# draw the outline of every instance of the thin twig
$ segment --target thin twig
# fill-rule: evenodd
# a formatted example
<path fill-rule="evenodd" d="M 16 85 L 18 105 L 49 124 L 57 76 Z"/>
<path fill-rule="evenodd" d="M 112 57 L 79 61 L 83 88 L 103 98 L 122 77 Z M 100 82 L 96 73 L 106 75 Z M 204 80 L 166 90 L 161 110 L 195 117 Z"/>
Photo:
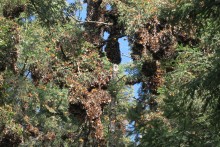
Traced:
<path fill-rule="evenodd" d="M 29 70 L 25 77 L 25 80 L 27 78 L 30 73 L 30 72 Z"/>
<path fill-rule="evenodd" d="M 83 21 L 77 19 L 71 15 L 69 15 L 72 19 L 80 23 L 80 24 L 91 23 L 102 24 L 111 26 L 109 25 L 113 25 L 113 23 L 109 23 L 97 21 L 91 21 L 87 20 Z"/>
<path fill-rule="evenodd" d="M 130 56 L 126 55 L 123 53 L 121 55 L 129 58 L 132 59 Z"/>
<path fill-rule="evenodd" d="M 106 45 L 106 43 L 112 40 L 112 38 L 109 38 L 105 40 L 101 42 L 102 43 L 98 46 L 96 47 L 100 48 Z M 114 37 L 118 39 L 126 36 L 127 35 L 120 35 L 118 36 Z"/>
<path fill-rule="evenodd" d="M 25 62 L 22 69 L 20 73 L 20 75 L 23 75 L 25 71 L 26 66 L 28 58 L 29 57 L 26 57 Z"/>
<path fill-rule="evenodd" d="M 126 75 L 123 75 L 122 77 L 117 80 L 114 84 L 116 84 L 123 79 Z"/>

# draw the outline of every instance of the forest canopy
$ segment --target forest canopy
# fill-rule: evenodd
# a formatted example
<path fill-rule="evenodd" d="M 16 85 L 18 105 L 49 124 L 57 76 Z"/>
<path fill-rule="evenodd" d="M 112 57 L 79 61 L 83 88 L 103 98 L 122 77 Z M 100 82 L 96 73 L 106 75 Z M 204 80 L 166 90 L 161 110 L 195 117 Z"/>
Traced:
<path fill-rule="evenodd" d="M 0 125 L 0 146 L 73 146 L 86 147 L 90 146 L 117 147 L 137 146 L 141 147 L 182 146 L 220 146 L 220 65 L 219 61 L 220 51 L 220 0 L 214 0 L 114 0 L 75 0 L 71 2 L 64 0 L 1 0 L 0 7 L 0 114 L 1 118 Z M 120 38 L 126 38 L 129 43 L 131 63 L 122 64 L 122 49 L 120 45 Z M 132 86 L 139 84 L 138 96 L 134 96 Z M 80 10 L 86 12 L 85 21 L 79 14 Z M 106 39 L 104 34 L 109 34 Z"/>

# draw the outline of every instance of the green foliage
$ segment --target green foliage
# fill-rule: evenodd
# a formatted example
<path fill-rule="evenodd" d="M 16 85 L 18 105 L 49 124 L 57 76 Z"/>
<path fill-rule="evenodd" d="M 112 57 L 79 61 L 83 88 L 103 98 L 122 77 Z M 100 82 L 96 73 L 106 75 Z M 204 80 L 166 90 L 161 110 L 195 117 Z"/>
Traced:
<path fill-rule="evenodd" d="M 219 111 L 219 77 L 218 79 L 219 69 L 218 59 L 219 53 L 219 41 L 215 39 L 219 37 L 219 20 L 216 19 L 216 14 L 219 13 L 218 1 L 167 1 L 160 5 L 160 8 L 158 17 L 163 21 L 174 26 L 174 31 L 178 30 L 183 33 L 185 33 L 193 38 L 197 38 L 201 41 L 195 47 L 179 44 L 175 51 L 177 55 L 174 59 L 161 61 L 161 65 L 164 70 L 168 68 L 172 67 L 172 71 L 165 74 L 165 81 L 164 86 L 160 87 L 158 90 L 160 94 L 157 98 L 159 105 L 158 112 L 151 112 L 141 109 L 144 101 L 138 102 L 137 103 L 136 107 L 130 110 L 129 117 L 135 120 L 135 133 L 142 135 L 139 138 L 139 146 L 218 146 L 219 130 L 219 114 L 217 114 Z M 140 96 L 139 101 L 143 99 Z"/>
<path fill-rule="evenodd" d="M 134 0 L 120 1 L 113 1 L 105 0 L 105 2 L 109 3 L 113 8 L 116 7 L 119 12 L 119 23 L 121 23 L 124 27 L 126 30 L 126 35 L 134 35 L 135 32 L 141 27 L 142 27 L 145 22 L 152 16 L 157 14 L 158 13 L 157 8 L 159 4 L 160 1 L 156 0 L 152 1 Z"/>
<path fill-rule="evenodd" d="M 18 42 L 19 41 L 18 34 L 18 26 L 15 22 L 8 20 L 5 19 L 0 17 L 0 26 L 1 24 L 0 33 L 1 31 L 0 38 L 0 71 L 4 71 L 6 67 L 6 64 L 12 64 L 12 62 L 14 63 L 13 59 L 16 58 L 16 54 L 17 50 L 15 46 Z"/>
<path fill-rule="evenodd" d="M 64 9 L 66 8 L 67 4 L 64 0 L 58 0 L 54 1 L 50 0 L 46 1 L 42 0 L 38 1 L 30 0 L 29 12 L 30 10 L 30 15 L 34 15 L 35 17 L 39 18 L 40 21 L 47 26 L 51 26 L 60 22 L 65 22 L 66 20 L 64 19 L 66 19 L 64 15 Z M 35 15 L 36 14 L 38 15 Z"/>

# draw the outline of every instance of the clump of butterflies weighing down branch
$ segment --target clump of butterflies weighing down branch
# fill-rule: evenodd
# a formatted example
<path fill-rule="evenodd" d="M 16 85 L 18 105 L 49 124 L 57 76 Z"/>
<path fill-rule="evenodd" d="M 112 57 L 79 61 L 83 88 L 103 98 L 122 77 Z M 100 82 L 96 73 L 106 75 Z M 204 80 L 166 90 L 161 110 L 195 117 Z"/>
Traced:
<path fill-rule="evenodd" d="M 104 146 L 112 147 L 135 146 L 216 146 L 220 145 L 219 122 L 220 101 L 219 56 L 220 20 L 217 16 L 220 12 L 220 2 L 216 0 L 203 0 L 199 1 L 181 0 L 96 0 L 76 0 L 71 2 L 63 0 L 2 0 L 0 7 L 0 111 L 1 118 L 0 127 L 0 146 Z M 126 64 L 121 63 L 123 54 L 120 41 L 124 37 L 129 43 L 130 62 Z M 86 20 L 81 19 L 79 13 L 82 12 L 83 6 L 86 6 Z M 139 84 L 138 96 L 134 96 L 133 86 Z M 109 34 L 105 40 L 104 34 Z"/>

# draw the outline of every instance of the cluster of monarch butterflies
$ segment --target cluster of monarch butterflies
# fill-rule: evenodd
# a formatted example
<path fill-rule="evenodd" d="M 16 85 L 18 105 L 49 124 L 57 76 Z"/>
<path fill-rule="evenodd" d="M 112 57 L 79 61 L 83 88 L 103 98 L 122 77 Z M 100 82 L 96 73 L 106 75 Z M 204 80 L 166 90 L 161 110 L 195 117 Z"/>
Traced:
<path fill-rule="evenodd" d="M 159 61 L 153 60 L 154 61 L 147 60 L 149 61 L 145 61 L 142 66 L 142 72 L 144 76 L 149 77 L 147 82 L 144 82 L 148 84 L 145 87 L 145 89 L 149 90 L 152 94 L 156 95 L 158 94 L 157 90 L 159 86 L 160 87 L 163 83 L 163 75 L 164 71 L 161 69 Z"/>
<path fill-rule="evenodd" d="M 178 27 L 174 27 L 166 23 L 166 21 L 160 21 L 155 17 L 149 20 L 148 20 L 146 24 L 136 32 L 134 38 L 131 38 L 130 41 L 133 42 L 132 55 L 133 60 L 141 60 L 143 61 L 141 73 L 146 77 L 147 77 L 145 81 L 143 81 L 142 89 L 148 91 L 154 95 L 158 95 L 158 88 L 164 83 L 163 77 L 163 73 L 171 71 L 175 69 L 172 67 L 166 67 L 166 71 L 161 69 L 160 64 L 163 60 L 175 59 L 178 54 L 175 50 L 177 43 L 184 45 L 188 45 L 192 46 L 197 44 L 200 41 L 191 36 L 186 34 L 182 29 Z M 155 104 L 157 103 L 155 99 L 150 99 L 148 103 L 151 109 L 151 104 Z"/>
<path fill-rule="evenodd" d="M 148 77 L 148 82 L 144 81 L 142 82 L 148 83 L 146 87 L 147 87 L 149 91 L 153 94 L 158 94 L 157 91 L 158 87 L 160 87 L 163 83 L 163 76 L 162 76 L 164 72 L 161 68 L 160 65 L 160 61 L 163 59 L 171 58 L 174 56 L 175 50 L 175 46 L 176 42 L 175 38 L 172 34 L 172 31 L 170 26 L 165 24 L 160 23 L 158 19 L 154 17 L 154 19 L 148 21 L 144 27 L 139 29 L 135 35 L 134 41 L 134 45 L 132 49 L 132 54 L 133 60 L 138 60 L 144 57 L 153 57 L 145 60 L 142 66 L 142 72 L 144 76 Z"/>
<path fill-rule="evenodd" d="M 6 129 L 5 127 L 2 132 L 4 135 L 1 137 L 0 146 L 17 146 L 22 142 L 22 138 L 16 133 Z"/>
<path fill-rule="evenodd" d="M 97 76 L 101 77 L 96 79 L 100 81 L 94 81 L 91 85 L 87 85 L 88 87 L 85 86 L 80 83 L 73 83 L 73 85 L 70 89 L 69 94 L 69 111 L 70 113 L 75 115 L 81 123 L 88 121 L 90 124 L 92 128 L 91 135 L 98 140 L 101 140 L 103 137 L 103 127 L 101 121 L 101 117 L 103 109 L 104 106 L 110 103 L 111 99 L 111 97 L 106 90 L 104 90 L 108 83 L 108 82 L 105 81 L 109 81 L 108 76 L 104 77 L 100 75 Z"/>
<path fill-rule="evenodd" d="M 149 20 L 148 20 L 146 24 L 136 32 L 136 33 L 134 37 L 135 38 L 129 39 L 134 42 L 134 44 L 132 50 L 132 56 L 133 60 L 144 60 L 141 72 L 145 77 L 142 86 L 143 91 L 147 92 L 148 90 L 151 94 L 155 95 L 159 94 L 157 90 L 163 83 L 163 77 L 164 71 L 161 69 L 160 64 L 161 60 L 173 58 L 175 54 L 175 50 L 176 40 L 172 32 L 171 26 L 161 23 L 157 18 L 153 18 Z M 157 102 L 155 98 L 150 98 L 148 101 L 148 105 L 152 111 L 155 110 L 155 106 L 157 106 Z"/>
<path fill-rule="evenodd" d="M 13 5 L 9 3 L 10 4 L 5 4 L 3 8 L 3 16 L 6 18 L 13 19 L 19 17 L 21 13 L 25 11 L 26 7 L 25 5 L 19 5 L 21 4 L 15 5 Z"/>
<path fill-rule="evenodd" d="M 174 35 L 173 37 L 171 26 L 166 24 L 160 23 L 157 18 L 155 18 L 148 21 L 147 22 L 144 26 L 137 31 L 134 38 L 130 40 L 134 42 L 134 45 L 132 49 L 132 56 L 134 60 L 137 60 L 143 57 L 143 56 L 147 56 L 148 54 L 152 54 L 154 60 L 158 60 L 170 58 L 174 55 L 176 42 Z"/>
<path fill-rule="evenodd" d="M 105 50 L 107 57 L 111 63 L 118 64 L 122 63 L 121 62 L 121 53 L 120 51 L 118 39 L 124 32 L 123 26 L 120 24 L 118 22 L 119 13 L 118 13 L 117 9 L 113 8 L 112 10 L 106 12 L 105 14 L 105 18 L 108 23 L 112 23 L 114 25 L 107 26 L 105 27 L 105 31 L 109 33 L 109 36 L 107 40 L 108 40 L 106 45 Z"/>
<path fill-rule="evenodd" d="M 4 20 L 4 23 L 8 23 L 8 25 L 10 25 L 8 29 L 7 36 L 3 36 L 6 38 L 2 38 L 7 41 L 7 45 L 6 47 L 2 47 L 0 51 L 0 72 L 2 72 L 6 70 L 6 68 L 10 69 L 11 70 L 15 73 L 17 73 L 17 69 L 16 64 L 18 56 L 18 51 L 16 47 L 16 46 L 19 42 L 18 25 L 15 23 L 9 20 L 1 19 L 2 23 Z"/>

